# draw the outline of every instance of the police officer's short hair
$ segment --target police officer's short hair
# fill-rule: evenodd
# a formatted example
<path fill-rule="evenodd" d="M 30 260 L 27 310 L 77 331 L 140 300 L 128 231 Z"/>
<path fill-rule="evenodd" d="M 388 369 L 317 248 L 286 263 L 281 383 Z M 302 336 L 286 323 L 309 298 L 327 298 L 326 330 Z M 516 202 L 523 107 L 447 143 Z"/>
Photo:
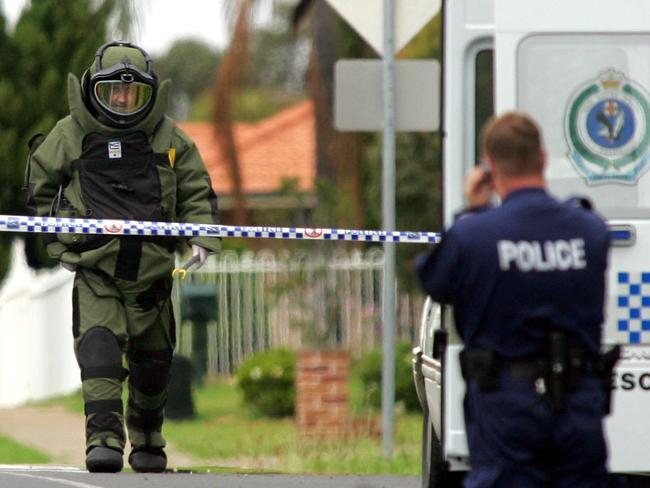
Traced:
<path fill-rule="evenodd" d="M 513 177 L 534 175 L 542 172 L 544 163 L 541 132 L 538 126 L 532 118 L 526 114 L 519 112 L 508 112 L 498 117 L 494 117 L 483 127 L 482 140 L 482 148 L 484 153 L 491 158 L 505 176 Z"/>

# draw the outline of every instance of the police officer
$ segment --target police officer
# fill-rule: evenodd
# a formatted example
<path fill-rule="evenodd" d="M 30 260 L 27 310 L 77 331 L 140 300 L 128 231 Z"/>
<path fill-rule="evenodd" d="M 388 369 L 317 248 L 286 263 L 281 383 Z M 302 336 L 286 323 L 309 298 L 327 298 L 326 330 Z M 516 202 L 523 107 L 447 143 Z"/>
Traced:
<path fill-rule="evenodd" d="M 217 205 L 207 172 L 194 144 L 166 115 L 170 91 L 170 80 L 159 82 L 151 59 L 142 48 L 119 40 L 100 47 L 93 62 L 80 81 L 70 73 L 68 80 L 69 115 L 60 121 L 31 155 L 28 203 L 38 215 L 158 221 L 177 221 L 210 224 L 217 223 Z M 76 271 L 72 297 L 75 352 L 80 367 L 86 418 L 86 465 L 91 472 L 119 472 L 123 466 L 122 457 L 125 444 L 124 415 L 132 448 L 128 462 L 137 472 L 160 472 L 166 468 L 165 441 L 161 433 L 172 354 L 175 344 L 175 326 L 170 298 L 171 280 L 177 242 L 171 237 L 111 237 L 108 227 L 104 235 L 46 234 L 48 254 L 70 270 Z M 220 241 L 213 238 L 190 237 L 188 241 L 201 266 L 209 253 L 219 251 Z M 121 398 L 122 384 L 128 374 L 129 397 L 125 415 Z"/>
<path fill-rule="evenodd" d="M 546 192 L 543 174 L 546 158 L 538 126 L 526 114 L 511 112 L 490 121 L 483 130 L 484 165 L 468 173 L 465 186 L 468 209 L 459 215 L 438 247 L 418 263 L 418 273 L 425 290 L 435 301 L 453 305 L 454 322 L 463 341 L 462 370 L 467 386 L 464 410 L 471 469 L 464 482 L 467 488 L 508 487 L 606 487 L 606 451 L 602 422 L 607 402 L 599 367 L 605 279 L 609 242 L 608 230 L 602 219 L 583 200 L 558 201 Z M 496 207 L 488 206 L 494 190 L 503 203 Z"/>

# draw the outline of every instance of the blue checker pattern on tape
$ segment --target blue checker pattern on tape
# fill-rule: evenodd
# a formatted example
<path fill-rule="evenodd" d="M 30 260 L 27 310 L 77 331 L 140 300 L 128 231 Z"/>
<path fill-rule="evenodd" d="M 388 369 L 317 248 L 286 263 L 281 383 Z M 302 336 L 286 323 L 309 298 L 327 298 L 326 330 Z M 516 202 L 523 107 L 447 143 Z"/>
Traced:
<path fill-rule="evenodd" d="M 236 227 L 206 224 L 117 220 L 0 215 L 0 232 L 61 233 L 129 235 L 175 236 L 242 237 L 293 239 L 311 239 L 377 242 L 406 242 L 435 243 L 440 241 L 440 234 L 430 232 L 345 230 L 341 229 L 258 227 Z"/>
<path fill-rule="evenodd" d="M 617 328 L 620 333 L 627 334 L 629 344 L 637 344 L 641 343 L 644 337 L 650 337 L 646 334 L 650 332 L 650 272 L 619 272 L 617 275 Z"/>

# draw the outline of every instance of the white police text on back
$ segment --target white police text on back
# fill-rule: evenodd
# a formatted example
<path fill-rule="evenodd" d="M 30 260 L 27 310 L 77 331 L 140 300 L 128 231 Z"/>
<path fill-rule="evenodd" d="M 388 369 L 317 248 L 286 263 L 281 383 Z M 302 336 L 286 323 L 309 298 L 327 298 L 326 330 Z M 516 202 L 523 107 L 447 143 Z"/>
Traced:
<path fill-rule="evenodd" d="M 579 270 L 586 268 L 586 263 L 584 245 L 584 239 L 580 238 L 566 240 L 530 241 L 519 241 L 501 240 L 497 242 L 500 270 L 509 271 L 513 265 L 521 272 L 539 271 L 537 272 L 552 271 Z"/>

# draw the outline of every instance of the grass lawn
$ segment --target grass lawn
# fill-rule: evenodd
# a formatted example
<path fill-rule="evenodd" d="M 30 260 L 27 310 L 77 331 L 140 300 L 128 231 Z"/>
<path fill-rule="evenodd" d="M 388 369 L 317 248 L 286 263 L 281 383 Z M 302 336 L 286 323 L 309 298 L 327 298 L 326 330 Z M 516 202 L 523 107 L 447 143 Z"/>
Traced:
<path fill-rule="evenodd" d="M 344 441 L 328 442 L 301 442 L 293 418 L 279 419 L 269 419 L 255 416 L 243 406 L 241 395 L 235 384 L 216 382 L 196 391 L 195 399 L 198 415 L 196 419 L 185 421 L 166 421 L 164 429 L 165 436 L 180 449 L 207 459 L 235 460 L 240 459 L 256 459 L 258 465 L 264 468 L 283 472 L 322 473 L 387 474 L 418 475 L 420 468 L 421 414 L 398 414 L 396 418 L 396 436 L 393 459 L 384 460 L 381 436 L 371 436 L 366 432 L 352 436 Z M 361 424 L 370 415 L 377 417 L 379 413 L 361 413 L 357 410 Z"/>
<path fill-rule="evenodd" d="M 367 429 L 360 428 L 358 433 L 342 441 L 330 442 L 300 441 L 294 418 L 270 419 L 256 416 L 244 407 L 240 391 L 232 381 L 213 381 L 195 390 L 194 397 L 197 416 L 191 420 L 180 421 L 166 420 L 163 429 L 165 437 L 180 450 L 207 460 L 216 465 L 236 466 L 253 465 L 263 470 L 291 473 L 334 473 L 416 475 L 420 474 L 421 452 L 421 414 L 397 412 L 396 417 L 396 432 L 393 457 L 389 460 L 383 458 L 381 435 L 370 435 Z M 363 407 L 359 384 L 353 381 L 350 386 L 351 410 L 359 424 L 367 424 L 370 418 L 381 424 L 380 413 Z M 83 414 L 83 407 L 80 393 L 45 402 L 61 404 L 72 411 Z"/>
<path fill-rule="evenodd" d="M 3 436 L 0 436 L 0 464 L 44 464 L 50 462 L 50 458 L 45 454 L 33 448 L 25 446 Z"/>

